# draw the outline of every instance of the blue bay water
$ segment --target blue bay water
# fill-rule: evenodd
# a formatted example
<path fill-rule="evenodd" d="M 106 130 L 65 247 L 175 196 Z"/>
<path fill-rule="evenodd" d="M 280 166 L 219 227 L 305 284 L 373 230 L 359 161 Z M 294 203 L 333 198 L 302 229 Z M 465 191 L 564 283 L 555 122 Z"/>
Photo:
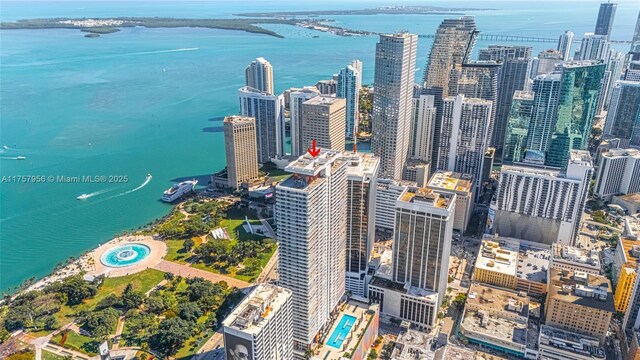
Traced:
<path fill-rule="evenodd" d="M 134 229 L 168 213 L 171 207 L 158 201 L 162 191 L 178 179 L 209 174 L 225 166 L 221 117 L 237 112 L 237 89 L 244 84 L 244 68 L 254 57 L 263 56 L 273 63 L 276 91 L 307 85 L 329 77 L 355 57 L 364 63 L 364 83 L 372 82 L 375 37 L 341 37 L 283 25 L 264 26 L 285 35 L 284 39 L 235 31 L 204 29 L 159 29 L 127 28 L 120 32 L 90 39 L 77 30 L 22 30 L 0 31 L 0 144 L 10 148 L 0 154 L 0 175 L 80 176 L 85 175 L 127 175 L 129 182 L 117 184 L 22 184 L 0 183 L 0 291 L 6 291 L 32 276 L 43 277 L 59 262 L 93 248 L 125 230 Z M 240 11 L 270 11 L 319 9 L 318 2 L 230 2 L 4 2 L 0 3 L 2 21 L 41 17 L 169 16 L 176 17 L 229 17 Z M 487 7 L 500 10 L 474 13 L 482 33 L 554 37 L 567 28 L 578 34 L 593 30 L 599 2 L 576 3 L 528 2 L 450 2 L 446 4 L 428 2 L 433 5 Z M 379 15 L 375 16 L 334 16 L 339 24 L 351 28 L 387 32 L 404 29 L 423 34 L 433 34 L 444 15 Z M 639 7 L 633 2 L 620 2 L 612 38 L 630 39 Z M 354 9 L 385 5 L 385 2 L 322 2 L 323 9 Z M 416 78 L 421 78 L 431 41 L 420 38 Z M 547 43 L 531 43 L 536 52 L 556 45 Z M 103 192 L 82 202 L 75 199 L 79 194 Z M 146 186 L 128 193 L 142 184 L 148 172 L 154 177 Z M 28 157 L 23 161 L 5 159 L 19 155 Z M 479 42 L 475 48 L 486 46 L 490 42 Z M 627 43 L 615 47 L 626 51 Z"/>

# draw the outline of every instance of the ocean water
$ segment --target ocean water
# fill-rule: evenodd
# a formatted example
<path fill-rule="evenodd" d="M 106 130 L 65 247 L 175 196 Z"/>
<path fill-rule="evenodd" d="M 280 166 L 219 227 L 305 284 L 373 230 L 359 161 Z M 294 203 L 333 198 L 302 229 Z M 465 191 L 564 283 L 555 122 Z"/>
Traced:
<path fill-rule="evenodd" d="M 8 291 L 28 278 L 45 276 L 59 262 L 88 250 L 124 231 L 134 229 L 168 213 L 172 207 L 159 201 L 162 191 L 178 180 L 204 176 L 225 167 L 221 118 L 238 111 L 236 90 L 244 83 L 244 66 L 254 58 L 262 55 L 273 64 L 276 92 L 295 86 L 313 85 L 318 80 L 328 78 L 355 57 L 363 61 L 363 83 L 372 83 L 376 37 L 340 37 L 284 25 L 265 26 L 284 35 L 284 39 L 235 31 L 204 29 L 157 29 L 131 28 L 90 40 L 77 30 L 0 30 L 0 146 L 8 146 L 0 154 L 0 177 L 25 176 L 127 176 L 127 183 L 18 183 L 0 182 L 0 291 Z M 1 21 L 46 17 L 166 16 L 177 17 L 229 17 L 240 11 L 319 10 L 319 3 L 310 1 L 253 1 L 185 2 L 57 2 L 0 2 Z M 483 33 L 556 37 L 567 28 L 578 34 L 593 30 L 599 2 L 455 1 L 431 5 L 484 7 L 498 10 L 473 12 Z M 336 16 L 337 24 L 357 29 L 387 32 L 405 29 L 422 34 L 433 34 L 444 15 L 380 15 L 376 16 Z M 631 39 L 639 5 L 631 1 L 619 3 L 612 39 Z M 322 2 L 322 9 L 355 9 L 386 5 L 391 2 L 373 1 L 335 2 Z M 431 40 L 420 38 L 416 77 L 421 79 Z M 537 52 L 556 45 L 548 43 L 527 43 Z M 78 194 L 98 193 L 85 201 L 76 200 Z M 619 50 L 628 50 L 628 44 L 617 44 Z M 26 156 L 26 161 L 11 160 L 17 156 Z M 146 174 L 154 175 L 145 185 Z M 476 49 L 489 43 L 478 42 Z"/>

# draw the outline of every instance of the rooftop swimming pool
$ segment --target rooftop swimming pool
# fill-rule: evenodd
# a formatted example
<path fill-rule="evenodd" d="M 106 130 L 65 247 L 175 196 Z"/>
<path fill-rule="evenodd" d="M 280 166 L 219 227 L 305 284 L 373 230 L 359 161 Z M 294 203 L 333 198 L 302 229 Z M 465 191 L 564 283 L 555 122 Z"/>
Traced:
<path fill-rule="evenodd" d="M 353 316 L 345 314 L 343 316 L 326 343 L 326 345 L 339 349 L 341 348 L 343 343 L 347 337 L 349 333 L 355 324 L 356 318 Z"/>

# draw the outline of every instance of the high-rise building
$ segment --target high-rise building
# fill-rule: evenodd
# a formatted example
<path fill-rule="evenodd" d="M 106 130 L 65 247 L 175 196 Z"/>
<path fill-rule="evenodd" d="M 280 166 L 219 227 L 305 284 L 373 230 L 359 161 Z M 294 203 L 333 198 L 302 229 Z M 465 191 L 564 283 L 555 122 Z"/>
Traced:
<path fill-rule="evenodd" d="M 489 145 L 489 127 L 492 105 L 491 101 L 474 98 L 466 98 L 463 94 L 455 97 L 447 97 L 443 102 L 443 116 L 438 158 L 437 159 L 437 170 L 444 170 L 472 174 L 476 177 L 473 181 L 476 191 L 482 184 L 484 157 Z"/>
<path fill-rule="evenodd" d="M 276 187 L 275 219 L 277 224 L 277 237 L 279 241 L 279 285 L 291 290 L 293 301 L 293 327 L 294 353 L 296 359 L 303 359 L 305 353 L 317 334 L 325 327 L 334 309 L 345 292 L 345 282 L 347 207 L 347 164 L 342 158 L 341 152 L 323 149 L 317 157 L 306 154 L 291 163 L 284 169 L 293 175 Z"/>
<path fill-rule="evenodd" d="M 284 99 L 282 95 L 271 95 L 265 92 L 246 86 L 239 89 L 240 115 L 255 118 L 256 124 L 257 146 L 258 162 L 263 163 L 268 162 L 272 158 L 284 155 L 285 130 L 283 109 L 284 105 Z"/>
<path fill-rule="evenodd" d="M 590 274 L 578 271 L 559 270 L 552 267 L 549 271 L 549 283 L 545 311 L 545 324 L 565 330 L 573 331 L 583 335 L 596 337 L 602 346 L 611 322 L 611 317 L 615 311 L 611 283 L 605 276 Z"/>
<path fill-rule="evenodd" d="M 555 73 L 553 74 L 540 75 L 536 77 L 533 83 L 532 89 L 534 96 L 531 114 L 531 119 L 526 140 L 526 144 L 525 149 L 537 151 L 543 153 L 548 149 L 555 122 L 557 115 L 557 106 L 559 98 L 561 74 Z"/>
<path fill-rule="evenodd" d="M 563 62 L 563 54 L 556 50 L 548 49 L 548 50 L 540 52 L 537 57 L 533 59 L 530 72 L 530 78 L 535 79 L 538 75 L 542 75 L 547 74 L 553 72 L 556 67 L 556 65 Z"/>
<path fill-rule="evenodd" d="M 610 38 L 611 32 L 615 16 L 617 5 L 616 3 L 607 2 L 600 4 L 600 7 L 597 19 L 594 33 L 597 35 L 602 35 L 606 36 L 607 42 Z"/>
<path fill-rule="evenodd" d="M 625 54 L 610 48 L 607 59 L 605 60 L 606 66 L 606 73 L 610 74 L 607 78 L 607 82 L 603 84 L 603 91 L 601 91 L 601 96 L 600 100 L 605 108 L 609 108 L 612 95 L 613 88 L 618 80 L 622 78 L 625 62 Z"/>
<path fill-rule="evenodd" d="M 594 190 L 594 194 L 607 201 L 611 201 L 613 196 L 640 192 L 640 151 L 636 149 L 621 149 L 617 148 L 601 154 Z"/>
<path fill-rule="evenodd" d="M 352 63 L 340 71 L 338 75 L 336 96 L 342 98 L 346 99 L 346 119 L 345 138 L 350 139 L 355 139 L 358 130 L 359 100 L 359 95 L 361 84 L 361 79 L 362 63 L 358 60 L 353 60 Z"/>
<path fill-rule="evenodd" d="M 587 148 L 589 138 L 594 118 L 597 114 L 597 108 L 605 67 L 601 61 L 592 60 L 562 64 L 562 74 L 556 120 L 545 160 L 547 165 L 561 167 L 567 162 L 567 157 L 570 149 L 578 149 L 583 150 Z"/>
<path fill-rule="evenodd" d="M 379 159 L 371 154 L 357 153 L 345 153 L 344 158 L 348 165 L 347 170 L 347 213 L 346 262 L 346 290 L 350 292 L 352 297 L 363 299 L 367 298 L 367 271 L 375 237 L 376 186 L 379 163 Z"/>
<path fill-rule="evenodd" d="M 498 81 L 497 92 L 497 102 L 494 104 L 495 122 L 492 133 L 491 145 L 496 147 L 501 159 L 508 124 L 508 120 L 514 93 L 525 89 L 532 64 L 531 55 L 531 47 L 519 46 L 512 46 L 490 45 L 487 49 L 480 49 L 479 56 L 480 61 L 496 61 L 502 64 Z M 485 96 L 480 98 L 487 99 Z"/>
<path fill-rule="evenodd" d="M 455 195 L 436 192 L 425 188 L 408 187 L 397 200 L 395 210 L 395 224 L 393 254 L 389 277 L 375 275 L 369 284 L 369 298 L 371 302 L 380 304 L 382 313 L 408 321 L 417 327 L 429 329 L 434 326 L 437 312 L 446 292 L 451 241 L 455 208 Z"/>
<path fill-rule="evenodd" d="M 333 75 L 335 76 L 331 79 L 327 80 L 321 80 L 316 83 L 315 86 L 320 92 L 321 94 L 326 95 L 335 95 L 337 91 L 337 75 Z"/>
<path fill-rule="evenodd" d="M 427 162 L 431 160 L 432 148 L 433 131 L 436 112 L 434 105 L 434 96 L 430 95 L 421 95 L 413 98 L 413 118 L 411 130 L 410 153 L 411 158 Z"/>
<path fill-rule="evenodd" d="M 383 177 L 395 179 L 401 179 L 402 171 L 408 155 L 412 118 L 411 114 L 415 71 L 415 64 L 418 36 L 407 32 L 380 36 L 380 40 L 376 46 L 373 105 L 372 116 L 373 127 L 372 152 L 380 158 L 380 172 Z"/>
<path fill-rule="evenodd" d="M 638 61 L 630 61 L 628 67 L 625 71 L 623 80 L 630 81 L 636 81 L 636 82 L 640 81 L 640 60 Z"/>
<path fill-rule="evenodd" d="M 639 60 L 640 58 L 640 12 L 639 10 L 633 37 L 630 49 L 630 53 L 636 54 L 635 56 L 631 55 L 634 60 Z"/>
<path fill-rule="evenodd" d="M 473 206 L 474 200 L 473 189 L 473 175 L 469 174 L 465 174 L 448 171 L 436 171 L 428 183 L 428 188 L 439 193 L 450 193 L 456 195 L 456 205 L 455 209 L 453 229 L 461 233 L 465 232 L 473 213 Z"/>
<path fill-rule="evenodd" d="M 403 173 L 402 180 L 414 182 L 420 187 L 425 187 L 428 183 L 430 172 L 430 166 L 429 162 L 424 161 L 416 159 L 409 158 L 405 164 L 403 169 Z"/>
<path fill-rule="evenodd" d="M 423 93 L 430 95 L 434 95 L 436 112 L 433 143 L 436 145 L 440 143 L 440 136 L 442 116 L 442 100 L 449 95 L 449 90 L 450 72 L 454 65 L 467 63 L 471 56 L 479 32 L 476 27 L 475 19 L 471 16 L 465 16 L 458 19 L 444 19 L 438 28 L 428 58 L 425 68 L 423 83 L 424 88 Z M 439 150 L 437 146 L 433 146 L 433 150 L 432 159 L 437 159 Z"/>
<path fill-rule="evenodd" d="M 534 92 L 516 91 L 513 96 L 511 110 L 508 119 L 504 146 L 502 162 L 508 164 L 521 161 L 526 149 L 526 142 L 531 121 L 534 97 Z"/>
<path fill-rule="evenodd" d="M 262 57 L 259 57 L 247 66 L 245 72 L 245 85 L 252 88 L 256 89 L 269 95 L 274 95 L 273 72 L 272 65 Z"/>
<path fill-rule="evenodd" d="M 344 133 L 346 114 L 346 103 L 345 99 L 322 95 L 313 97 L 302 104 L 302 144 L 311 147 L 313 139 L 316 141 L 317 147 L 341 151 L 345 151 L 345 138 Z"/>
<path fill-rule="evenodd" d="M 395 204 L 401 193 L 403 193 L 408 186 L 416 186 L 416 182 L 406 181 L 401 181 L 389 179 L 378 178 L 376 186 L 376 205 L 375 224 L 376 230 L 382 231 L 386 231 L 390 236 L 394 228 Z"/>
<path fill-rule="evenodd" d="M 302 104 L 309 99 L 320 95 L 319 90 L 314 86 L 307 86 L 290 93 L 290 121 L 291 143 L 291 155 L 297 157 L 305 153 L 307 148 L 312 145 L 303 143 L 302 132 L 302 124 L 303 108 Z"/>
<path fill-rule="evenodd" d="M 503 129 L 496 129 L 496 114 L 498 95 L 498 81 L 501 71 L 502 66 L 495 61 L 483 61 L 471 62 L 464 64 L 455 66 L 450 72 L 449 96 L 463 95 L 467 98 L 476 98 L 486 100 L 492 102 L 488 133 L 488 138 L 491 145 L 493 144 L 495 134 L 494 129 L 497 131 L 503 131 Z"/>
<path fill-rule="evenodd" d="M 572 31 L 567 30 L 562 34 L 560 35 L 557 47 L 557 49 L 562 55 L 562 60 L 566 61 L 570 60 L 572 43 L 574 35 Z"/>
<path fill-rule="evenodd" d="M 607 56 L 609 48 L 607 36 L 603 35 L 596 35 L 592 33 L 585 33 L 581 42 L 581 46 L 579 52 L 579 56 L 574 60 L 604 60 Z"/>
<path fill-rule="evenodd" d="M 227 359 L 276 360 L 288 360 L 293 358 L 293 319 L 292 292 L 288 289 L 268 284 L 259 284 L 232 312 L 223 322 L 223 330 L 224 346 Z"/>
<path fill-rule="evenodd" d="M 227 187 L 235 189 L 240 188 L 243 183 L 247 183 L 259 177 L 257 154 L 257 147 L 255 119 L 250 117 L 233 116 L 229 116 L 224 119 L 223 127 L 224 131 L 227 169 Z"/>
<path fill-rule="evenodd" d="M 621 139 L 623 146 L 640 146 L 640 82 L 636 82 L 620 80 L 614 85 L 612 92 L 611 100 L 607 114 L 604 130 L 603 134 Z"/>
<path fill-rule="evenodd" d="M 542 168 L 519 166 L 502 166 L 497 193 L 489 212 L 489 226 L 493 232 L 502 236 L 516 238 L 534 242 L 550 244 L 557 242 L 572 246 L 579 233 L 582 213 L 586 203 L 589 185 L 593 172 L 593 165 L 588 151 L 571 150 L 569 157 L 564 171 Z"/>

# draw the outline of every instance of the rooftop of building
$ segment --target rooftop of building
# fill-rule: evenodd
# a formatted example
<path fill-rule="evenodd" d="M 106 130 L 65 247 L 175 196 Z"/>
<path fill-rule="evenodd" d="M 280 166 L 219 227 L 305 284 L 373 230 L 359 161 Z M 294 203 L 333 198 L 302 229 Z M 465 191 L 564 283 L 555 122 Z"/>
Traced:
<path fill-rule="evenodd" d="M 531 91 L 527 91 L 517 90 L 514 92 L 513 99 L 524 100 L 533 100 L 534 98 L 535 93 Z"/>
<path fill-rule="evenodd" d="M 224 123 L 243 124 L 248 124 L 252 123 L 255 124 L 255 118 L 236 115 L 231 115 L 233 116 L 226 116 L 224 119 Z"/>
<path fill-rule="evenodd" d="M 457 346 L 451 344 L 447 344 L 447 345 L 435 351 L 435 360 L 473 360 L 476 355 L 474 350 Z"/>
<path fill-rule="evenodd" d="M 552 267 L 549 271 L 549 277 L 548 298 L 557 300 L 582 306 L 610 312 L 615 312 L 613 300 L 611 283 L 605 276 L 590 274 L 580 271 L 572 271 L 560 269 Z"/>
<path fill-rule="evenodd" d="M 412 203 L 428 205 L 428 206 L 441 209 L 449 209 L 453 204 L 453 195 L 442 193 L 438 193 L 428 188 L 414 187 L 408 187 L 399 197 L 398 201 L 406 203 Z"/>
<path fill-rule="evenodd" d="M 244 93 L 248 93 L 260 95 L 267 97 L 271 97 L 274 98 L 280 95 L 276 95 L 270 94 L 268 92 L 264 91 L 248 86 L 244 86 L 239 89 L 239 92 Z"/>
<path fill-rule="evenodd" d="M 600 259 L 596 250 L 592 250 L 554 243 L 552 249 L 551 253 L 553 261 L 562 261 L 592 267 L 595 269 L 600 269 Z"/>
<path fill-rule="evenodd" d="M 592 159 L 591 156 L 588 151 L 580 150 L 570 150 L 569 159 L 569 163 L 571 164 L 584 166 L 588 166 L 592 167 L 593 165 Z"/>
<path fill-rule="evenodd" d="M 468 67 L 483 67 L 492 68 L 502 66 L 502 64 L 492 60 L 475 60 L 463 64 L 461 65 L 463 68 Z"/>
<path fill-rule="evenodd" d="M 626 267 L 637 268 L 640 255 L 640 241 L 629 239 L 630 238 L 621 237 L 618 242 L 618 245 L 616 251 L 622 251 L 624 258 L 624 262 Z"/>
<path fill-rule="evenodd" d="M 518 254 L 519 246 L 510 242 L 498 241 L 493 241 L 493 239 L 482 239 L 475 266 L 476 268 L 500 273 L 515 276 L 516 274 L 518 263 Z"/>
<path fill-rule="evenodd" d="M 463 95 L 457 95 L 463 98 L 462 100 L 463 104 L 485 105 L 492 105 L 492 101 L 478 98 L 475 98 L 467 97 Z M 455 101 L 456 97 L 458 96 L 448 96 L 442 101 Z"/>
<path fill-rule="evenodd" d="M 292 173 L 292 175 L 277 186 L 282 187 L 303 190 L 316 185 L 322 179 L 320 171 L 330 165 L 332 169 L 344 162 L 341 159 L 341 152 L 333 150 L 328 150 L 322 149 L 319 155 L 314 157 L 307 153 L 295 160 L 285 167 L 285 171 Z"/>
<path fill-rule="evenodd" d="M 503 165 L 501 168 L 501 172 L 505 172 L 518 173 L 525 175 L 535 176 L 552 177 L 556 177 L 560 178 L 564 176 L 563 175 L 560 169 L 556 168 L 543 167 L 531 166 L 528 164 L 521 165 Z"/>
<path fill-rule="evenodd" d="M 512 343 L 517 345 L 526 346 L 527 342 L 527 324 L 516 320 L 502 317 L 480 310 L 465 310 L 463 318 L 460 325 L 465 331 L 465 336 L 474 338 L 469 332 L 480 334 L 483 341 L 487 342 L 487 338 L 492 338 L 504 343 Z"/>
<path fill-rule="evenodd" d="M 640 214 L 636 214 L 632 215 L 626 216 L 623 219 L 624 225 L 624 229 L 623 236 L 631 239 L 636 240 L 640 239 Z M 636 206 L 639 205 L 638 201 L 640 199 L 635 199 L 632 201 Z M 637 194 L 630 194 L 633 195 L 639 195 Z"/>
<path fill-rule="evenodd" d="M 562 67 L 566 69 L 578 68 L 582 67 L 593 66 L 603 65 L 604 64 L 602 60 L 574 60 L 572 61 L 568 61 L 562 62 Z"/>
<path fill-rule="evenodd" d="M 312 359 L 340 359 L 344 357 L 345 352 L 352 351 L 358 344 L 362 340 L 360 339 L 373 320 L 374 316 L 379 310 L 379 307 L 376 303 L 371 305 L 352 300 L 347 303 L 343 304 L 336 316 L 333 324 L 331 328 L 326 334 L 324 340 L 314 346 L 313 350 L 314 354 Z M 341 319 L 345 316 L 351 316 L 356 318 L 355 322 L 349 333 L 345 334 L 346 337 L 341 348 L 337 348 L 327 345 L 326 343 L 339 325 Z"/>
<path fill-rule="evenodd" d="M 605 353 L 604 349 L 598 346 L 599 340 L 595 338 L 580 334 L 575 333 L 546 325 L 542 325 L 540 331 L 539 340 L 540 344 L 552 346 L 563 350 L 593 357 L 599 359 L 605 359 Z"/>
<path fill-rule="evenodd" d="M 307 105 L 330 106 L 337 103 L 345 103 L 345 99 L 327 95 L 318 95 L 307 100 L 302 104 Z"/>
<path fill-rule="evenodd" d="M 378 178 L 377 181 L 377 188 L 380 189 L 387 189 L 390 187 L 397 187 L 399 188 L 404 187 L 417 186 L 416 182 L 410 181 L 400 180 L 390 179 Z"/>
<path fill-rule="evenodd" d="M 421 160 L 412 158 L 410 158 L 406 160 L 405 166 L 409 168 L 429 168 L 430 164 L 428 161 Z"/>
<path fill-rule="evenodd" d="M 559 81 L 561 77 L 561 74 L 559 73 L 549 73 L 545 74 L 536 75 L 535 80 L 542 81 Z"/>
<path fill-rule="evenodd" d="M 538 54 L 538 58 L 549 59 L 559 59 L 561 60 L 563 55 L 560 51 L 553 49 L 549 49 L 541 51 Z"/>
<path fill-rule="evenodd" d="M 640 157 L 640 150 L 632 148 L 625 149 L 623 148 L 612 148 L 607 151 L 602 153 L 602 156 L 607 157 Z"/>
<path fill-rule="evenodd" d="M 391 246 L 385 246 L 377 245 L 380 243 L 375 243 L 371 258 L 371 263 L 376 270 L 375 276 L 389 280 L 393 279 L 392 278 L 392 263 L 393 251 Z"/>
<path fill-rule="evenodd" d="M 343 157 L 347 163 L 347 173 L 349 177 L 368 177 L 373 175 L 377 172 L 379 165 L 379 158 L 372 154 L 368 153 L 364 153 L 344 152 Z"/>
<path fill-rule="evenodd" d="M 399 32 L 383 34 L 380 34 L 381 37 L 403 38 L 408 38 L 413 36 L 417 36 L 417 35 L 410 33 L 406 31 L 399 31 Z"/>
<path fill-rule="evenodd" d="M 531 246 L 527 243 L 520 243 L 518 262 L 517 277 L 523 280 L 540 283 L 547 283 L 547 273 L 549 266 L 549 261 L 551 256 L 549 248 L 538 247 L 536 246 Z"/>
<path fill-rule="evenodd" d="M 434 339 L 430 334 L 412 329 L 407 329 L 399 334 L 398 335 L 396 341 L 395 340 L 396 345 L 392 353 L 392 358 L 400 360 L 418 359 L 430 360 L 435 358 L 435 353 L 430 350 L 431 344 Z"/>
<path fill-rule="evenodd" d="M 640 205 L 640 193 L 630 193 L 628 194 L 615 196 L 618 198 L 626 202 L 628 202 Z"/>
<path fill-rule="evenodd" d="M 500 312 L 511 312 L 521 317 L 528 318 L 529 306 L 530 299 L 525 293 L 513 291 L 479 283 L 473 282 L 470 287 L 467 297 L 466 304 L 472 308 L 481 310 L 483 309 Z"/>
<path fill-rule="evenodd" d="M 255 334 L 259 333 L 264 325 L 273 317 L 291 296 L 292 292 L 288 289 L 273 285 L 267 284 L 259 284 L 233 311 L 223 322 L 224 326 L 240 330 L 246 333 Z"/>
<path fill-rule="evenodd" d="M 472 182 L 473 176 L 469 174 L 465 174 L 456 172 L 439 170 L 434 173 L 427 186 L 434 189 L 441 189 L 470 194 L 472 190 Z"/>

